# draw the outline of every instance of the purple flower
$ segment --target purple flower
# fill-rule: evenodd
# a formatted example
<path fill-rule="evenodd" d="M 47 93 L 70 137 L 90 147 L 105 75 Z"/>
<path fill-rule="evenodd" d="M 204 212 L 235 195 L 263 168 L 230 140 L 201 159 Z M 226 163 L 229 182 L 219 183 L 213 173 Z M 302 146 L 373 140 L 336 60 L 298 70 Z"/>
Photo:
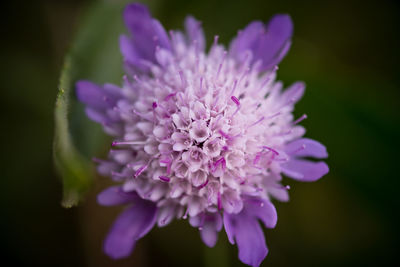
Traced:
<path fill-rule="evenodd" d="M 131 35 L 119 38 L 126 74 L 121 88 L 108 84 L 101 86 L 88 81 L 78 81 L 77 86 L 77 97 L 85 104 L 88 117 L 103 125 L 105 131 L 115 138 L 107 160 L 98 160 L 100 173 L 111 177 L 121 185 L 107 189 L 99 195 L 98 200 L 101 205 L 129 205 L 115 222 L 104 244 L 105 253 L 114 258 L 123 258 L 131 253 L 137 240 L 144 236 L 156 223 L 162 228 L 174 219 L 189 219 L 190 224 L 200 230 L 201 237 L 206 245 L 212 247 L 217 241 L 218 232 L 224 227 L 230 242 L 238 245 L 240 261 L 252 266 L 259 266 L 268 253 L 260 221 L 266 228 L 275 228 L 277 215 L 270 198 L 288 202 L 288 187 L 281 185 L 282 174 L 300 181 L 316 181 L 328 172 L 328 167 L 323 161 L 311 161 L 310 158 L 327 158 L 326 148 L 316 141 L 302 137 L 306 131 L 299 123 L 305 115 L 296 120 L 292 114 L 296 102 L 302 97 L 305 85 L 299 81 L 283 91 L 282 83 L 276 80 L 277 65 L 285 55 L 290 47 L 293 28 L 289 15 L 275 15 L 266 26 L 261 22 L 250 23 L 231 43 L 228 51 L 215 39 L 209 51 L 205 52 L 205 41 L 200 22 L 189 16 L 185 21 L 185 32 L 172 31 L 168 34 L 157 20 L 153 19 L 145 6 L 138 4 L 129 4 L 124 11 L 124 19 Z"/>

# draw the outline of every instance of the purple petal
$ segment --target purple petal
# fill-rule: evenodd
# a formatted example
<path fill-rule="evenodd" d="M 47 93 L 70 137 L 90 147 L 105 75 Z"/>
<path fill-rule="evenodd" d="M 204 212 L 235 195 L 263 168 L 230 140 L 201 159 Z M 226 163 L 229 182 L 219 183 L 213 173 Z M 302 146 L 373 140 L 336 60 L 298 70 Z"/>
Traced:
<path fill-rule="evenodd" d="M 259 266 L 268 253 L 265 241 L 264 234 L 256 218 L 244 212 L 238 215 L 232 215 L 225 213 L 224 216 L 224 223 L 225 221 L 225 217 L 228 217 L 227 221 L 233 222 L 234 228 L 234 236 L 238 247 L 239 253 L 239 259 L 244 263 L 253 266 Z"/>
<path fill-rule="evenodd" d="M 282 172 L 286 175 L 294 179 L 301 181 L 311 182 L 317 180 L 329 172 L 329 168 L 325 162 L 314 162 L 306 160 L 295 159 L 291 159 L 290 161 L 282 165 Z"/>
<path fill-rule="evenodd" d="M 227 235 L 228 239 L 231 244 L 235 244 L 234 238 L 235 232 L 235 221 L 233 220 L 233 216 L 235 215 L 231 215 L 225 212 L 223 216 L 223 222 L 225 231 Z"/>
<path fill-rule="evenodd" d="M 99 123 L 101 124 L 110 122 L 109 121 L 109 119 L 106 114 L 95 109 L 88 107 L 85 110 L 86 113 L 88 117 L 89 118 L 94 121 Z"/>
<path fill-rule="evenodd" d="M 246 57 L 246 51 L 251 51 L 253 56 L 252 61 L 253 63 L 261 59 L 262 63 L 261 70 L 267 70 L 278 64 L 283 58 L 289 50 L 291 42 L 290 40 L 293 32 L 293 25 L 289 16 L 284 14 L 279 15 L 276 15 L 271 19 L 266 27 L 260 22 L 252 22 L 241 32 L 239 32 L 238 37 L 233 40 L 231 44 L 230 50 L 233 56 L 235 56 L 241 63 Z"/>
<path fill-rule="evenodd" d="M 290 16 L 285 14 L 281 14 L 273 16 L 268 23 L 266 33 L 261 36 L 259 42 L 257 50 L 255 51 L 255 55 L 261 59 L 262 59 L 262 69 L 266 70 L 271 68 L 278 64 L 283 58 L 286 54 L 290 47 L 290 41 L 293 31 L 293 25 Z"/>
<path fill-rule="evenodd" d="M 114 103 L 112 99 L 108 99 L 108 96 L 102 88 L 96 84 L 89 81 L 83 80 L 76 82 L 76 92 L 78 100 L 89 106 L 93 108 L 100 109 L 104 109 L 112 107 Z"/>
<path fill-rule="evenodd" d="M 155 62 L 155 52 L 157 46 L 170 50 L 170 42 L 167 34 L 161 24 L 156 20 L 152 18 L 148 9 L 143 4 L 134 3 L 129 5 L 125 8 L 123 16 L 125 23 L 134 38 L 131 40 L 122 38 L 120 45 L 121 51 L 127 62 L 143 69 L 141 65 L 141 61 L 146 61 Z M 129 45 L 133 45 L 133 49 L 129 49 Z"/>
<path fill-rule="evenodd" d="M 264 199 L 254 198 L 250 198 L 246 201 L 245 208 L 246 210 L 249 215 L 252 216 L 256 217 L 262 221 L 267 228 L 273 228 L 276 226 L 277 220 L 277 213 L 275 208 L 273 204 L 269 201 Z"/>
<path fill-rule="evenodd" d="M 167 33 L 162 25 L 158 20 L 154 19 L 153 18 L 152 24 L 154 32 L 153 40 L 155 36 L 156 37 L 156 41 L 155 39 L 156 45 L 157 45 L 167 50 L 171 50 L 171 47 L 170 40 Z"/>
<path fill-rule="evenodd" d="M 213 214 L 209 214 L 205 215 L 204 223 L 200 232 L 201 236 L 202 239 L 205 244 L 210 247 L 214 247 L 217 241 L 218 236 L 218 232 L 221 230 L 222 226 L 222 221 L 221 216 L 218 212 Z"/>
<path fill-rule="evenodd" d="M 325 146 L 318 142 L 314 140 L 307 138 L 303 138 L 292 142 L 286 146 L 286 153 L 293 156 L 300 157 L 326 158 L 328 155 L 327 151 Z"/>
<path fill-rule="evenodd" d="M 147 67 L 143 66 L 139 53 L 136 50 L 132 40 L 127 36 L 125 35 L 121 35 L 120 38 L 120 50 L 123 57 L 126 62 L 142 70 L 146 70 L 146 68 Z"/>
<path fill-rule="evenodd" d="M 209 224 L 205 224 L 200 231 L 201 237 L 204 243 L 209 247 L 214 247 L 217 241 L 217 233 L 214 228 Z"/>
<path fill-rule="evenodd" d="M 119 98 L 123 97 L 122 90 L 121 88 L 113 84 L 109 83 L 105 83 L 103 86 L 103 89 L 105 93 L 106 93 L 108 97 L 113 99 L 114 100 L 121 99 Z"/>
<path fill-rule="evenodd" d="M 97 200 L 100 205 L 109 206 L 124 204 L 131 202 L 132 202 L 138 199 L 138 195 L 136 193 L 132 192 L 124 192 L 121 188 L 120 186 L 112 186 L 99 193 L 97 197 Z"/>
<path fill-rule="evenodd" d="M 231 42 L 230 53 L 236 57 L 240 61 L 245 60 L 246 56 L 246 51 L 253 51 L 256 47 L 260 36 L 265 30 L 264 25 L 261 21 L 256 21 L 250 23 L 244 30 L 239 32 L 237 37 Z"/>
<path fill-rule="evenodd" d="M 153 227 L 156 221 L 156 213 L 157 209 L 155 203 L 138 199 L 133 206 L 125 210 L 115 221 L 104 243 L 104 250 L 106 254 L 115 259 L 125 258 L 131 253 L 135 245 L 136 241 L 149 232 Z"/>
<path fill-rule="evenodd" d="M 197 43 L 197 47 L 200 51 L 204 51 L 205 47 L 205 38 L 203 30 L 201 24 L 201 22 L 197 21 L 194 17 L 190 16 L 187 16 L 185 20 L 185 26 L 186 32 L 189 38 L 190 43 L 194 42 L 195 40 Z"/>
<path fill-rule="evenodd" d="M 292 101 L 295 103 L 296 102 L 299 100 L 300 100 L 304 93 L 305 89 L 305 84 L 302 82 L 296 82 L 293 84 L 287 89 L 284 92 L 281 96 L 281 97 L 285 102 Z"/>
<path fill-rule="evenodd" d="M 286 202 L 290 199 L 289 198 L 288 190 L 284 187 L 280 185 L 277 185 L 269 187 L 268 191 L 271 196 L 278 200 L 282 202 Z"/>

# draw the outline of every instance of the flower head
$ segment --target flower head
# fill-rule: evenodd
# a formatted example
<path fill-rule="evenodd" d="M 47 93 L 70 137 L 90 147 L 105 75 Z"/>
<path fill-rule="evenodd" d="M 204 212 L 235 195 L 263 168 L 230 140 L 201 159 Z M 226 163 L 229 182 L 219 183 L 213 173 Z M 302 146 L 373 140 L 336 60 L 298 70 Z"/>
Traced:
<path fill-rule="evenodd" d="M 189 16 L 185 21 L 185 33 L 178 31 L 166 32 L 158 21 L 152 18 L 147 8 L 139 4 L 129 4 L 124 11 L 124 20 L 132 36 L 121 35 L 120 42 L 126 74 L 121 88 L 108 84 L 101 86 L 88 81 L 78 81 L 77 94 L 80 101 L 86 104 L 86 114 L 93 120 L 102 124 L 105 131 L 115 138 L 107 160 L 99 160 L 98 171 L 121 184 L 103 191 L 98 198 L 99 203 L 105 205 L 128 204 L 127 208 L 116 221 L 105 242 L 104 251 L 113 258 L 122 258 L 130 254 L 137 240 L 145 235 L 156 223 L 162 228 L 174 219 L 189 219 L 189 223 L 200 230 L 201 237 L 205 244 L 211 247 L 215 245 L 218 232 L 224 227 L 230 242 L 238 244 L 240 260 L 249 265 L 258 266 L 268 253 L 259 219 L 268 228 L 274 228 L 278 217 L 270 198 L 288 201 L 287 187 L 281 185 L 281 174 L 302 181 L 315 181 L 328 172 L 328 167 L 323 161 L 315 162 L 305 158 L 326 158 L 327 154 L 325 147 L 316 141 L 302 137 L 306 131 L 298 124 L 305 116 L 295 119 L 292 114 L 294 104 L 303 96 L 304 84 L 299 82 L 282 91 L 282 83 L 276 80 L 277 65 L 286 54 L 291 44 L 292 22 L 288 15 L 275 15 L 266 26 L 261 22 L 250 23 L 231 43 L 228 50 L 218 43 L 217 36 L 207 54 L 205 50 L 205 40 L 200 22 Z"/>

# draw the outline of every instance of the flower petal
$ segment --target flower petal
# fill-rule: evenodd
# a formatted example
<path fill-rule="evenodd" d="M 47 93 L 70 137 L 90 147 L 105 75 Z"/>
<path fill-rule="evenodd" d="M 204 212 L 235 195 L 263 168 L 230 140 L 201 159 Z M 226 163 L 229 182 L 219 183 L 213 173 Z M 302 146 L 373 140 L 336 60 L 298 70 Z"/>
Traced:
<path fill-rule="evenodd" d="M 83 80 L 76 82 L 76 92 L 78 100 L 89 106 L 93 108 L 100 109 L 104 109 L 112 107 L 114 103 L 113 99 L 109 99 L 107 98 L 108 96 L 105 91 L 101 87 L 94 83 L 89 81 Z"/>
<path fill-rule="evenodd" d="M 295 103 L 300 100 L 304 93 L 305 89 L 305 84 L 302 82 L 296 82 L 293 84 L 287 89 L 284 92 L 281 96 L 282 99 L 284 103 L 287 103 L 289 101 L 293 101 L 293 103 Z"/>
<path fill-rule="evenodd" d="M 263 23 L 257 21 L 251 23 L 241 32 L 239 32 L 238 37 L 232 41 L 230 49 L 231 53 L 240 61 L 244 61 L 246 57 L 246 51 L 251 51 L 253 56 L 252 61 L 253 63 L 259 60 L 262 60 L 261 70 L 267 70 L 278 64 L 283 58 L 289 50 L 291 42 L 290 40 L 293 32 L 293 25 L 289 15 L 283 14 L 273 16 L 266 27 L 265 27 Z"/>
<path fill-rule="evenodd" d="M 325 162 L 314 162 L 306 160 L 295 159 L 291 159 L 290 161 L 282 165 L 282 172 L 286 175 L 294 179 L 301 181 L 309 182 L 316 181 L 329 172 L 329 168 Z"/>
<path fill-rule="evenodd" d="M 148 9 L 143 4 L 134 3 L 129 5 L 125 8 L 123 16 L 125 23 L 133 37 L 130 43 L 135 48 L 127 49 L 129 44 L 126 39 L 122 39 L 121 46 L 121 50 L 126 60 L 135 65 L 139 62 L 141 62 L 135 58 L 139 58 L 145 61 L 156 62 L 155 56 L 156 46 L 170 50 L 170 42 L 167 34 L 161 24 L 156 20 L 152 18 Z M 140 64 L 136 67 L 144 68 Z M 134 61 L 129 61 L 129 59 L 134 59 Z"/>
<path fill-rule="evenodd" d="M 253 266 L 259 266 L 268 253 L 265 241 L 264 234 L 256 218 L 245 212 L 235 215 L 224 213 L 224 224 L 226 230 L 228 225 L 225 222 L 228 222 L 231 234 L 233 233 L 238 247 L 239 253 L 239 259 L 244 263 Z"/>
<path fill-rule="evenodd" d="M 273 228 L 276 226 L 277 220 L 277 213 L 275 207 L 269 200 L 257 198 L 248 198 L 245 205 L 246 212 L 250 215 L 255 217 L 261 220 L 267 228 Z"/>
<path fill-rule="evenodd" d="M 101 112 L 100 112 L 96 109 L 92 109 L 94 108 L 87 107 L 85 110 L 87 116 L 92 120 L 101 124 L 108 123 L 110 120 L 108 116 L 105 113 Z"/>
<path fill-rule="evenodd" d="M 135 245 L 136 241 L 149 232 L 153 227 L 156 221 L 156 213 L 157 209 L 155 203 L 138 199 L 135 204 L 124 211 L 115 221 L 104 243 L 104 250 L 106 254 L 115 259 L 125 258 L 131 253 Z"/>
<path fill-rule="evenodd" d="M 221 230 L 222 226 L 222 221 L 221 216 L 218 212 L 213 214 L 207 214 L 203 216 L 205 216 L 204 223 L 201 230 L 200 231 L 201 237 L 203 241 L 206 245 L 210 247 L 214 247 L 217 241 L 218 236 L 218 232 Z"/>
<path fill-rule="evenodd" d="M 282 202 L 286 202 L 290 200 L 289 199 L 288 189 L 287 189 L 281 185 L 277 184 L 275 185 L 271 185 L 268 189 L 268 193 L 273 197 L 278 200 Z"/>
<path fill-rule="evenodd" d="M 245 29 L 239 32 L 237 37 L 231 42 L 230 49 L 230 53 L 236 57 L 240 61 L 244 61 L 246 58 L 246 51 L 253 51 L 254 55 L 254 50 L 258 42 L 260 35 L 265 31 L 263 22 L 258 21 L 254 21 L 249 24 Z"/>
<path fill-rule="evenodd" d="M 262 59 L 262 69 L 266 70 L 271 68 L 278 64 L 283 58 L 289 50 L 291 41 L 290 41 L 293 31 L 293 25 L 290 16 L 286 14 L 278 14 L 271 18 L 267 26 L 266 33 L 261 36 L 259 42 L 257 50 L 255 51 L 256 61 L 258 58 Z"/>
<path fill-rule="evenodd" d="M 195 41 L 197 42 L 197 47 L 200 51 L 204 51 L 205 47 L 205 38 L 203 30 L 201 24 L 201 22 L 196 20 L 193 16 L 187 16 L 185 20 L 185 26 L 186 32 L 189 38 L 189 42 L 191 43 Z"/>
<path fill-rule="evenodd" d="M 128 36 L 124 35 L 120 35 L 120 50 L 123 57 L 125 61 L 126 62 L 142 70 L 145 70 L 145 66 L 141 65 L 142 62 L 139 54 L 137 50 L 136 50 L 132 40 Z"/>
<path fill-rule="evenodd" d="M 307 138 L 303 138 L 292 142 L 287 145 L 285 151 L 290 155 L 298 157 L 307 157 L 322 158 L 326 158 L 328 155 L 327 151 L 325 146 L 318 142 L 314 140 Z"/>
<path fill-rule="evenodd" d="M 113 186 L 108 188 L 103 191 L 97 196 L 97 200 L 100 205 L 109 206 L 124 204 L 134 201 L 138 199 L 138 195 L 136 193 L 132 192 L 124 192 L 121 188 L 120 186 Z"/>
<path fill-rule="evenodd" d="M 225 212 L 223 216 L 223 222 L 225 231 L 227 235 L 228 239 L 231 244 L 235 244 L 234 236 L 235 234 L 235 226 L 234 215 L 230 215 L 230 214 Z"/>

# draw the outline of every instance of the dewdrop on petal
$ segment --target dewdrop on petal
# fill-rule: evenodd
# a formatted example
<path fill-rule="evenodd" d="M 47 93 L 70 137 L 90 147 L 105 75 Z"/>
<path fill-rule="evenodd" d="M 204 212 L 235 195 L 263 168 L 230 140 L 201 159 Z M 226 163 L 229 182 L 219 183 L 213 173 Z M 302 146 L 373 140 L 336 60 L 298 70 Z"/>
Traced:
<path fill-rule="evenodd" d="M 228 50 L 218 43 L 218 37 L 206 53 L 204 35 L 200 22 L 189 16 L 185 21 L 185 32 L 175 31 L 166 32 L 158 21 L 152 18 L 146 7 L 140 4 L 130 4 L 125 9 L 123 16 L 131 36 L 121 35 L 120 46 L 126 72 L 121 88 L 108 84 L 101 86 L 88 81 L 78 81 L 77 86 L 77 97 L 85 104 L 88 117 L 102 125 L 106 133 L 114 137 L 114 141 L 107 160 L 97 160 L 99 173 L 110 177 L 118 184 L 101 192 L 97 199 L 101 205 L 127 205 L 127 209 L 118 217 L 104 243 L 104 250 L 110 257 L 118 259 L 129 256 L 138 240 L 150 231 L 154 226 L 164 227 L 174 219 L 187 219 L 192 226 L 198 228 L 202 239 L 206 245 L 212 247 L 217 241 L 218 232 L 224 227 L 230 242 L 238 245 L 240 261 L 252 266 L 259 266 L 268 253 L 259 219 L 268 229 L 276 226 L 277 216 L 271 197 L 283 202 L 288 200 L 288 187 L 281 184 L 282 174 L 299 181 L 316 181 L 328 172 L 328 167 L 323 161 L 309 161 L 310 157 L 318 159 L 328 157 L 325 147 L 316 141 L 302 137 L 306 130 L 298 124 L 307 117 L 294 118 L 292 114 L 295 103 L 303 96 L 305 85 L 299 81 L 283 91 L 282 82 L 276 81 L 277 65 L 287 53 L 291 44 L 292 24 L 289 15 L 275 15 L 266 25 L 261 22 L 252 22 L 232 41 Z"/>

